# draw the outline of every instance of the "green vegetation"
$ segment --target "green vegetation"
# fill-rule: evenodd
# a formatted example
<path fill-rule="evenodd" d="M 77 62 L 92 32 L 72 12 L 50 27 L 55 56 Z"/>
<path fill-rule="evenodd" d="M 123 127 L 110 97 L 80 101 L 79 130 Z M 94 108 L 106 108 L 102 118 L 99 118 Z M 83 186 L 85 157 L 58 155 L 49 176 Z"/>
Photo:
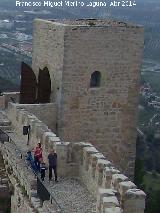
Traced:
<path fill-rule="evenodd" d="M 147 195 L 146 204 L 146 208 L 145 213 L 159 213 L 160 211 L 160 204 L 159 206 L 160 198 L 160 138 L 155 138 L 155 129 L 153 128 L 144 127 L 145 138 L 142 138 L 138 137 L 137 142 L 137 157 L 135 167 L 135 177 L 134 181 L 137 185 L 140 188 L 145 191 Z"/>
<path fill-rule="evenodd" d="M 145 137 L 144 138 L 140 137 L 137 138 L 137 157 L 135 167 L 135 178 L 134 182 L 136 183 L 138 187 L 145 191 L 147 195 L 145 213 L 159 213 L 160 211 L 160 154 L 160 136 L 158 139 L 156 136 L 158 129 L 154 122 L 152 126 L 148 125 L 150 120 L 156 114 L 160 113 L 159 109 L 150 108 L 147 103 L 151 98 L 148 96 L 144 96 L 140 95 L 139 102 L 142 107 L 139 111 L 139 120 L 138 125 L 140 129 L 144 133 Z M 145 83 L 149 83 L 152 89 L 152 93 L 156 93 L 157 96 L 160 96 L 160 73 L 150 72 L 143 72 L 143 75 L 141 77 L 141 86 Z M 152 63 L 148 65 L 152 67 Z M 157 119 L 155 122 L 159 122 Z"/>
<path fill-rule="evenodd" d="M 144 186 L 147 191 L 153 190 L 152 191 L 160 190 L 160 174 L 159 174 L 155 172 L 148 172 L 144 175 L 143 182 Z"/>
<path fill-rule="evenodd" d="M 160 200 L 160 174 L 155 173 L 157 172 L 154 172 L 150 173 L 146 173 L 146 174 L 143 179 L 145 191 L 147 192 L 147 197 L 146 208 L 146 212 L 144 213 L 159 213 L 160 211 L 160 204 L 159 206 Z"/>
<path fill-rule="evenodd" d="M 141 158 L 137 158 L 135 164 L 135 177 L 134 181 L 139 188 L 143 188 L 143 184 L 142 186 L 143 183 L 143 179 L 145 174 L 144 166 L 144 163 L 142 159 Z"/>
<path fill-rule="evenodd" d="M 156 109 L 152 109 L 146 106 L 145 107 L 146 103 L 144 104 L 142 99 L 144 98 L 142 97 L 140 97 L 140 102 L 142 107 L 143 105 L 144 109 L 139 111 L 138 117 L 139 121 L 139 126 L 141 126 L 141 130 L 147 126 L 149 121 L 153 116 L 155 114 L 158 112 Z"/>
<path fill-rule="evenodd" d="M 31 62 L 30 58 L 29 58 L 25 56 L 13 54 L 12 52 L 8 52 L 2 49 L 0 49 L 0 91 L 19 91 L 20 77 L 20 70 L 21 62 L 24 61 L 28 64 L 32 63 Z"/>
<path fill-rule="evenodd" d="M 5 79 L 1 77 L 0 78 L 0 91 L 18 91 L 19 90 L 19 86 L 13 83 L 9 80 Z"/>

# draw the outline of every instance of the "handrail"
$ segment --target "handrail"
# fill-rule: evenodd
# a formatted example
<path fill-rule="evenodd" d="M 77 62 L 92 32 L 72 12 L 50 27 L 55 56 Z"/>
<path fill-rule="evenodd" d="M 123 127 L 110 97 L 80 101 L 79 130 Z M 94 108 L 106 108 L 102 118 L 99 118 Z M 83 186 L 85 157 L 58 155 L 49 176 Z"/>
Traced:
<path fill-rule="evenodd" d="M 56 200 L 52 194 L 52 192 L 50 192 L 50 191 L 45 185 L 45 184 L 34 170 L 32 168 L 32 170 L 35 175 L 39 180 L 41 183 L 46 189 L 50 195 L 50 196 L 52 199 L 51 198 L 50 200 L 52 205 L 52 200 L 53 199 L 56 204 L 60 210 L 61 213 L 65 211 L 62 210 L 62 208 Z"/>
<path fill-rule="evenodd" d="M 56 200 L 53 195 L 51 191 L 46 187 L 44 183 L 38 175 L 32 168 L 28 166 L 26 162 L 25 157 L 21 151 L 16 145 L 16 144 L 13 139 L 11 139 L 9 135 L 3 130 L 0 128 L 0 134 L 2 133 L 7 136 L 9 140 L 7 141 L 2 141 L 5 142 L 10 142 L 14 144 L 16 148 L 16 153 L 18 150 L 18 156 L 22 159 L 23 159 L 28 168 L 30 168 L 34 174 L 36 178 L 37 177 L 38 178 L 42 185 L 43 185 L 50 195 L 50 201 L 52 205 L 52 201 L 53 199 L 59 209 L 59 211 L 60 213 L 64 213 L 64 211 L 57 201 Z"/>

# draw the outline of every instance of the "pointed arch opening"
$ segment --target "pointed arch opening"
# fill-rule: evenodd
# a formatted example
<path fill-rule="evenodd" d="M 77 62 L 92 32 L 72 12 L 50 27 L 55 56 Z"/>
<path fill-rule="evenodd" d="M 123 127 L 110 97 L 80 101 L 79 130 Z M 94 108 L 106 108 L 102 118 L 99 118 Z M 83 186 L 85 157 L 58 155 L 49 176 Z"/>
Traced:
<path fill-rule="evenodd" d="M 47 67 L 46 66 L 43 70 L 39 69 L 38 80 L 38 86 L 37 101 L 39 103 L 50 103 L 51 87 L 51 81 L 49 71 Z"/>
<path fill-rule="evenodd" d="M 36 101 L 36 88 L 37 84 L 36 77 L 31 67 L 25 63 L 23 62 L 22 61 L 21 68 L 21 76 L 20 93 L 20 104 L 34 104 Z"/>

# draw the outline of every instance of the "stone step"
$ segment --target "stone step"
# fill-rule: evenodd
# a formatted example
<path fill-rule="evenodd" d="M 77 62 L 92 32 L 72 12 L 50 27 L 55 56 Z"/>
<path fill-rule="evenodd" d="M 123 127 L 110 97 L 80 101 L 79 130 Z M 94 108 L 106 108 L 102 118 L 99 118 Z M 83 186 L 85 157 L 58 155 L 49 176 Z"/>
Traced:
<path fill-rule="evenodd" d="M 11 126 L 1 126 L 0 124 L 0 129 L 4 131 L 6 131 L 11 130 Z"/>
<path fill-rule="evenodd" d="M 11 125 L 11 121 L 7 120 L 4 120 L 0 119 L 0 126 L 7 126 Z"/>

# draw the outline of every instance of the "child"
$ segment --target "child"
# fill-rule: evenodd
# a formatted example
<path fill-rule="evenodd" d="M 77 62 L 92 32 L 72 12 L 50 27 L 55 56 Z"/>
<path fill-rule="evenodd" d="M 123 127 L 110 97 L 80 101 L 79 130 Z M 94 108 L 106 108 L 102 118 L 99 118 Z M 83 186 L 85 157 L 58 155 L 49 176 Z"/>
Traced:
<path fill-rule="evenodd" d="M 43 161 L 42 159 L 40 169 L 41 176 L 41 180 L 44 181 L 45 175 L 45 170 L 47 169 L 44 162 Z"/>
<path fill-rule="evenodd" d="M 37 172 L 36 166 L 33 159 L 31 151 L 27 151 L 27 154 L 26 159 L 28 163 L 29 167 L 30 165 L 31 167 L 33 170 L 33 171 Z"/>

